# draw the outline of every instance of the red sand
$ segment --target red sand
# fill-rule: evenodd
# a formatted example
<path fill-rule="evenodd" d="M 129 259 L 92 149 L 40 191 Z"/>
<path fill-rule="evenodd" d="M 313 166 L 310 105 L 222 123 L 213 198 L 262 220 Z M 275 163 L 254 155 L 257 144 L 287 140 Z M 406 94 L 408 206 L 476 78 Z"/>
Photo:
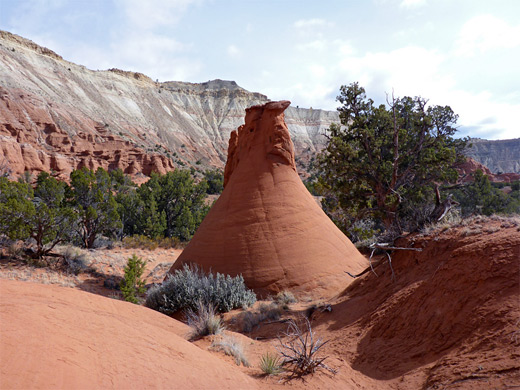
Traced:
<path fill-rule="evenodd" d="M 199 389 L 207 388 L 224 389 L 257 388 L 255 381 L 216 357 L 200 349 L 184 339 L 189 330 L 187 326 L 157 312 L 136 305 L 66 288 L 13 281 L 0 280 L 0 328 L 1 336 L 0 389 L 135 389 L 158 388 Z"/>
<path fill-rule="evenodd" d="M 189 328 L 178 321 L 139 306 L 67 288 L 0 279 L 0 389 L 63 388 L 92 388 L 267 389 L 277 388 L 306 389 L 387 389 L 404 390 L 427 389 L 504 389 L 520 387 L 520 219 L 489 218 L 476 220 L 469 224 L 444 231 L 438 230 L 429 236 L 413 235 L 398 245 L 422 248 L 423 252 L 400 252 L 393 254 L 394 282 L 386 262 L 375 269 L 379 276 L 369 273 L 358 279 L 329 303 L 333 311 L 315 312 L 312 323 L 318 337 L 330 341 L 323 349 L 328 365 L 339 370 L 335 376 L 323 370 L 302 380 L 280 381 L 280 377 L 262 377 L 258 364 L 263 353 L 276 351 L 277 336 L 286 329 L 286 323 L 267 321 L 259 324 L 248 337 L 234 334 L 242 343 L 252 368 L 237 367 L 229 356 L 207 350 L 211 340 L 204 339 L 192 344 L 184 340 Z M 285 313 L 283 318 L 296 317 L 307 308 L 308 302 L 292 305 L 293 311 Z M 224 316 L 228 322 L 239 313 L 235 312 Z"/>
<path fill-rule="evenodd" d="M 388 264 L 375 268 L 380 277 L 370 273 L 351 284 L 332 307 L 333 311 L 317 320 L 319 332 L 328 333 L 333 340 L 331 349 L 348 360 L 354 369 L 371 378 L 392 383 L 392 388 L 423 389 L 490 389 L 520 386 L 520 222 L 496 219 L 473 223 L 468 227 L 459 227 L 427 237 L 416 235 L 401 241 L 400 245 L 422 248 L 422 252 L 399 251 L 393 255 L 393 265 L 397 280 L 393 282 Z"/>

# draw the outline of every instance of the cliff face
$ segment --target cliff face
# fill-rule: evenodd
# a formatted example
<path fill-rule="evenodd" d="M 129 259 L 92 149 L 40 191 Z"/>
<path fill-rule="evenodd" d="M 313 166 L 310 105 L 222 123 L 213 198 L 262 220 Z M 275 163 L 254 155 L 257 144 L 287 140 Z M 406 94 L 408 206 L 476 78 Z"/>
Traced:
<path fill-rule="evenodd" d="M 8 32 L 0 31 L 0 136 L 1 140 L 0 157 L 8 160 L 14 175 L 27 171 L 54 170 L 65 178 L 72 169 L 83 166 L 123 169 L 127 173 L 149 173 L 153 170 L 163 172 L 182 166 L 223 167 L 226 160 L 226 150 L 230 132 L 243 124 L 243 112 L 248 106 L 266 103 L 269 99 L 262 94 L 248 92 L 231 81 L 216 80 L 198 84 L 179 82 L 155 82 L 143 74 L 113 69 L 106 71 L 94 71 L 67 61 L 52 51 Z M 339 121 L 337 112 L 289 107 L 286 114 L 286 119 L 300 164 L 306 163 L 311 155 L 323 146 L 324 138 L 321 134 L 334 122 Z"/>
<path fill-rule="evenodd" d="M 472 146 L 466 150 L 466 155 L 489 168 L 492 173 L 520 173 L 520 138 L 515 139 L 501 140 L 470 139 Z"/>

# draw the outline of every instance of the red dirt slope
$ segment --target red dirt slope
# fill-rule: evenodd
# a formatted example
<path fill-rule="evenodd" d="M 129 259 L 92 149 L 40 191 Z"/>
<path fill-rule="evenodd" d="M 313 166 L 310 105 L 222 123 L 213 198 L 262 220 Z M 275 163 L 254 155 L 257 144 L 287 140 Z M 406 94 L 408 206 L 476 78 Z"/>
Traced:
<path fill-rule="evenodd" d="M 54 388 L 73 389 L 134 389 L 157 388 L 200 389 L 206 388 L 225 389 L 253 389 L 258 387 L 252 379 L 216 357 L 186 341 L 184 337 L 188 331 L 188 327 L 159 313 L 136 305 L 66 288 L 13 281 L 0 280 L 0 389 L 50 389 Z"/>
<path fill-rule="evenodd" d="M 379 276 L 370 273 L 351 284 L 332 307 L 332 313 L 319 317 L 318 331 L 328 333 L 333 340 L 330 347 L 337 355 L 347 358 L 354 369 L 371 378 L 379 380 L 388 388 L 409 389 L 480 389 L 503 388 L 520 384 L 520 220 L 494 217 L 490 219 L 477 219 L 468 226 L 461 226 L 444 231 L 438 230 L 431 236 L 415 235 L 401 242 L 401 246 L 423 248 L 422 252 L 400 251 L 393 255 L 393 265 L 397 279 L 392 282 L 390 270 L 386 262 L 375 269 Z"/>

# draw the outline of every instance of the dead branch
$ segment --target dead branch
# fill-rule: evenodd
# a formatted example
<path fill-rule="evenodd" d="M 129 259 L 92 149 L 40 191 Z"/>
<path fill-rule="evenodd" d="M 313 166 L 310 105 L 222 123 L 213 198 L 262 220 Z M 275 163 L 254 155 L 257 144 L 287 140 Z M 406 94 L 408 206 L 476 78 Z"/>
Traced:
<path fill-rule="evenodd" d="M 392 280 L 396 279 L 392 264 L 392 260 L 389 251 L 397 250 L 401 250 L 422 251 L 422 248 L 411 248 L 390 246 L 390 243 L 374 243 L 369 246 L 372 250 L 369 260 L 370 266 L 365 269 L 365 270 L 358 274 L 352 274 L 347 271 L 343 271 L 353 278 L 359 277 L 371 270 L 377 276 L 378 276 L 374 269 L 382 263 L 384 262 L 381 260 L 374 266 L 372 262 L 372 258 L 376 250 L 380 249 L 384 250 L 387 256 L 389 265 L 392 273 Z"/>
<path fill-rule="evenodd" d="M 308 374 L 313 373 L 319 368 L 325 369 L 334 374 L 338 371 L 328 366 L 323 363 L 329 356 L 318 356 L 321 348 L 329 342 L 329 340 L 323 341 L 319 338 L 316 338 L 316 334 L 312 330 L 310 321 L 304 317 L 306 329 L 301 329 L 292 318 L 289 322 L 288 328 L 284 335 L 289 341 L 284 342 L 279 336 L 278 339 L 281 347 L 277 348 L 283 359 L 282 366 L 291 366 L 291 374 L 289 379 L 296 377 L 301 377 Z"/>

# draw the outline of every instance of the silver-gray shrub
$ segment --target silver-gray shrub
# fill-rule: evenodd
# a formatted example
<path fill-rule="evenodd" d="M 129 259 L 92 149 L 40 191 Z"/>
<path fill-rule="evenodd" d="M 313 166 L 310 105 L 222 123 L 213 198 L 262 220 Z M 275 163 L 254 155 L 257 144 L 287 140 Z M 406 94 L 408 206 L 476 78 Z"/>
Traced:
<path fill-rule="evenodd" d="M 214 275 L 213 273 L 206 274 L 195 266 L 185 264 L 182 270 L 177 270 L 166 279 L 162 284 L 153 287 L 147 292 L 146 306 L 155 310 L 168 314 L 187 309 L 197 310 L 199 303 L 212 304 L 219 312 L 226 312 L 238 308 L 244 308 L 253 305 L 256 301 L 256 294 L 247 288 L 241 275 L 234 277 L 218 273 Z"/>

